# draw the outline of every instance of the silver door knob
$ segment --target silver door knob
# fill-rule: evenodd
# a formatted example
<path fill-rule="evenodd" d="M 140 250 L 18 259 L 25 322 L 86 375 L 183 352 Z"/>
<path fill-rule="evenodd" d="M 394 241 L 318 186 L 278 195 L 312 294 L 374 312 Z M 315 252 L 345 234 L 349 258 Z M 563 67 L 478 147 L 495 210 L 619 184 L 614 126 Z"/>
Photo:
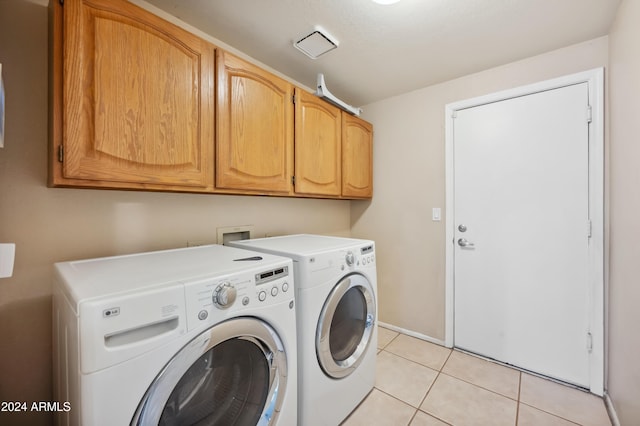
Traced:
<path fill-rule="evenodd" d="M 458 241 L 458 245 L 462 247 L 472 247 L 476 246 L 472 243 L 463 238 L 460 238 Z"/>

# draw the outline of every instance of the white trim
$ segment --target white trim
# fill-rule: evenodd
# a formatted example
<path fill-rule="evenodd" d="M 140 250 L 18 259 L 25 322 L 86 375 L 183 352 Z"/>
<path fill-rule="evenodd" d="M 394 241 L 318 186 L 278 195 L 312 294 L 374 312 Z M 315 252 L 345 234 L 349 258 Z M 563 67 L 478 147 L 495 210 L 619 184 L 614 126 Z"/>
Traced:
<path fill-rule="evenodd" d="M 419 333 L 399 327 L 379 321 L 378 320 L 378 325 L 387 329 L 407 335 L 413 337 L 423 340 L 442 346 L 446 346 L 444 341 Z"/>
<path fill-rule="evenodd" d="M 621 424 L 618 417 L 609 394 L 605 391 L 604 398 L 604 402 L 610 419 L 612 424 L 612 426 L 621 426 Z"/>
<path fill-rule="evenodd" d="M 593 347 L 590 359 L 590 392 L 600 396 L 604 395 L 604 370 L 605 360 L 604 355 L 604 242 L 604 68 L 599 68 L 579 73 L 449 104 L 445 105 L 445 119 L 446 231 L 445 302 L 445 346 L 454 347 L 454 269 L 453 265 L 454 247 L 454 213 L 453 190 L 454 186 L 453 129 L 455 113 L 460 110 L 542 91 L 550 90 L 581 83 L 588 83 L 589 100 L 592 110 L 592 120 L 589 127 L 589 208 L 593 229 L 589 249 L 590 320 L 589 321 L 590 331 L 593 337 Z"/>

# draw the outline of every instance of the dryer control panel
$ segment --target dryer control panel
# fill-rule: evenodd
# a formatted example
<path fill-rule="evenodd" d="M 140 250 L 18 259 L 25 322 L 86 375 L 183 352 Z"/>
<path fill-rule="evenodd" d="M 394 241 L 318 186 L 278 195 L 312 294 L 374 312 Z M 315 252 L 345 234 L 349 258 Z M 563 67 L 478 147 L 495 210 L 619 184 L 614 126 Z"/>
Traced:
<path fill-rule="evenodd" d="M 185 290 L 188 330 L 222 321 L 227 318 L 236 317 L 246 311 L 249 316 L 250 312 L 264 306 L 281 303 L 289 303 L 292 310 L 294 297 L 293 284 L 293 277 L 290 273 L 293 265 L 288 264 L 266 268 L 249 270 L 234 274 L 185 283 Z"/>
<path fill-rule="evenodd" d="M 373 264 L 375 261 L 375 254 L 374 245 L 372 244 L 360 248 L 361 257 L 363 265 Z"/>

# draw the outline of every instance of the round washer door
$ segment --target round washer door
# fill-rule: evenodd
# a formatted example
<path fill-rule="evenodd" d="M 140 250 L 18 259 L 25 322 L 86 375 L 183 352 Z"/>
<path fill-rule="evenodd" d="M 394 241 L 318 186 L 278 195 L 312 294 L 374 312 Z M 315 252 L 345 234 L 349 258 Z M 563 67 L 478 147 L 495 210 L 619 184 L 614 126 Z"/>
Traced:
<path fill-rule="evenodd" d="M 213 326 L 191 341 L 177 353 L 154 380 L 140 403 L 132 420 L 131 425 L 178 425 L 185 424 L 254 426 L 275 424 L 286 391 L 287 363 L 283 345 L 276 333 L 268 324 L 253 318 L 236 318 Z"/>
<path fill-rule="evenodd" d="M 376 315 L 373 289 L 367 278 L 360 274 L 356 273 L 344 277 L 331 291 L 324 305 L 319 318 L 316 335 L 316 347 L 317 357 L 321 367 L 328 376 L 334 378 L 342 378 L 351 374 L 361 362 L 372 339 L 374 322 Z"/>

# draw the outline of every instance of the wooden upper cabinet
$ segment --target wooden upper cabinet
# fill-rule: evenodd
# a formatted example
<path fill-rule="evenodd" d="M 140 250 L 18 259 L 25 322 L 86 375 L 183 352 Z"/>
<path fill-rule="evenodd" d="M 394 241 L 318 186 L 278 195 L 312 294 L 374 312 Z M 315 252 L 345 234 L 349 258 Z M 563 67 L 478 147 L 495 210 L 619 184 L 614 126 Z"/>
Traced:
<path fill-rule="evenodd" d="M 213 190 L 215 46 L 126 1 L 120 0 L 65 0 L 64 5 L 54 2 L 54 96 L 53 131 L 51 184 L 58 185 L 156 189 L 200 192 Z"/>
<path fill-rule="evenodd" d="M 346 198 L 371 198 L 373 194 L 373 128 L 371 124 L 359 118 L 343 112 L 342 115 L 342 196 Z"/>
<path fill-rule="evenodd" d="M 295 123 L 295 192 L 298 194 L 340 197 L 341 187 L 341 111 L 336 107 L 303 90 L 296 89 Z"/>
<path fill-rule="evenodd" d="M 217 115 L 216 186 L 221 189 L 286 194 L 292 194 L 293 158 L 293 88 L 292 84 L 253 65 L 231 54 L 218 50 L 217 55 L 218 78 Z"/>

